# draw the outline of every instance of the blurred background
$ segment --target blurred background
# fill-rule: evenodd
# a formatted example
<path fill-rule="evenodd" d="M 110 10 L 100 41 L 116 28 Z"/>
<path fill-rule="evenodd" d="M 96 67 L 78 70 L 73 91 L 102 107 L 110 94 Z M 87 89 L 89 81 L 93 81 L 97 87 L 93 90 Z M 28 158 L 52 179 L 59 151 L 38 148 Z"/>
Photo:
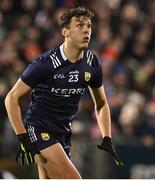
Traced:
<path fill-rule="evenodd" d="M 105 89 L 111 112 L 113 141 L 120 156 L 124 162 L 125 166 L 121 169 L 116 166 L 112 158 L 105 152 L 100 152 L 95 145 L 101 142 L 101 136 L 96 121 L 93 108 L 93 103 L 87 90 L 80 102 L 80 107 L 73 124 L 72 160 L 84 178 L 116 178 L 131 178 L 144 179 L 155 178 L 155 158 L 154 154 L 155 146 L 155 40 L 155 0 L 32 0 L 0 0 L 0 178 L 38 178 L 36 167 L 21 167 L 15 162 L 15 158 L 17 150 L 17 140 L 8 119 L 4 105 L 5 96 L 18 79 L 25 68 L 40 54 L 49 49 L 59 45 L 63 42 L 63 38 L 60 33 L 57 23 L 60 16 L 66 9 L 78 6 L 84 6 L 95 12 L 95 17 L 93 21 L 93 32 L 90 47 L 100 58 L 103 69 L 103 76 Z M 30 99 L 26 97 L 21 100 L 22 112 L 26 112 Z"/>

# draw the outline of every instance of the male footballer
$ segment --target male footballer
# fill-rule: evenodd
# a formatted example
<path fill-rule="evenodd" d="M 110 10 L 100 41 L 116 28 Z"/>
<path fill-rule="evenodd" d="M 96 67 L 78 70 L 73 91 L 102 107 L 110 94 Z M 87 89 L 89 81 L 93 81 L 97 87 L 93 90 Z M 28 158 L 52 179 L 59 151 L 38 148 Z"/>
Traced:
<path fill-rule="evenodd" d="M 79 101 L 85 90 L 88 86 L 95 105 L 95 109 L 98 125 L 103 139 L 102 144 L 97 146 L 100 149 L 109 152 L 113 157 L 119 166 L 124 165 L 118 157 L 111 140 L 111 122 L 109 108 L 102 83 L 102 69 L 98 59 L 92 51 L 88 49 L 91 33 L 92 21 L 93 13 L 83 7 L 79 7 L 69 10 L 61 16 L 59 24 L 61 29 L 61 32 L 64 37 L 64 43 L 58 47 L 49 50 L 33 61 L 23 73 L 6 97 L 5 103 L 9 119 L 19 140 L 19 150 L 16 160 L 23 165 L 30 165 L 34 163 L 38 164 L 39 178 L 42 179 L 48 178 L 65 179 L 81 179 L 81 176 L 76 168 L 70 160 L 71 136 L 71 127 L 70 125 L 78 108 Z M 27 113 L 24 119 L 22 119 L 21 110 L 19 103 L 19 99 L 27 94 L 32 91 L 31 100 Z"/>

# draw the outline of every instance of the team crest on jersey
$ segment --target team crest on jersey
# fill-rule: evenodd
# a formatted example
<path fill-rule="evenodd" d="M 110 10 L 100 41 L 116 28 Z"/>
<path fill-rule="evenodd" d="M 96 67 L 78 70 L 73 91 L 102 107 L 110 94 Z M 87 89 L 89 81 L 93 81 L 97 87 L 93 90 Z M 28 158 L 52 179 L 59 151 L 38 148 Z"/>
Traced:
<path fill-rule="evenodd" d="M 44 141 L 48 141 L 50 138 L 49 134 L 47 133 L 41 133 L 41 136 Z"/>
<path fill-rule="evenodd" d="M 85 78 L 84 76 L 85 80 L 85 81 L 89 81 L 91 77 L 91 73 L 89 72 L 85 72 L 85 76 L 84 74 Z"/>

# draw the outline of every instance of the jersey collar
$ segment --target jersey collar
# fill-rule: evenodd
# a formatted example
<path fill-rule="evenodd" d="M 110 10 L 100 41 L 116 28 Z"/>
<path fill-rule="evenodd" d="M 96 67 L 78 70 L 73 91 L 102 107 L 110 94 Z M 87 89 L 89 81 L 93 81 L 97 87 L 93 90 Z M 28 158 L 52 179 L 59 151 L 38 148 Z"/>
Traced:
<path fill-rule="evenodd" d="M 61 55 L 65 62 L 67 59 L 67 58 L 64 52 L 64 45 L 63 43 L 60 47 L 60 51 Z"/>

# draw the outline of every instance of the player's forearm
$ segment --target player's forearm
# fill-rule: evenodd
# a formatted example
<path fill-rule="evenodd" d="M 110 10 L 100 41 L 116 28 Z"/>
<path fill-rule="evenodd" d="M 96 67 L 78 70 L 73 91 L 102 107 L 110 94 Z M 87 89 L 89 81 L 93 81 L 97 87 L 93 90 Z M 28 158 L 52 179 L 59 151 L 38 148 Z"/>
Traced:
<path fill-rule="evenodd" d="M 11 94 L 8 94 L 5 100 L 5 104 L 9 119 L 16 134 L 21 134 L 26 132 L 25 127 L 24 129 L 24 125 L 22 121 L 21 115 L 21 111 L 18 100 L 14 95 L 10 93 Z"/>
<path fill-rule="evenodd" d="M 111 137 L 111 123 L 110 112 L 108 104 L 106 103 L 105 105 L 100 108 L 100 109 L 95 111 L 97 120 L 102 136 L 102 137 L 107 136 Z"/>

